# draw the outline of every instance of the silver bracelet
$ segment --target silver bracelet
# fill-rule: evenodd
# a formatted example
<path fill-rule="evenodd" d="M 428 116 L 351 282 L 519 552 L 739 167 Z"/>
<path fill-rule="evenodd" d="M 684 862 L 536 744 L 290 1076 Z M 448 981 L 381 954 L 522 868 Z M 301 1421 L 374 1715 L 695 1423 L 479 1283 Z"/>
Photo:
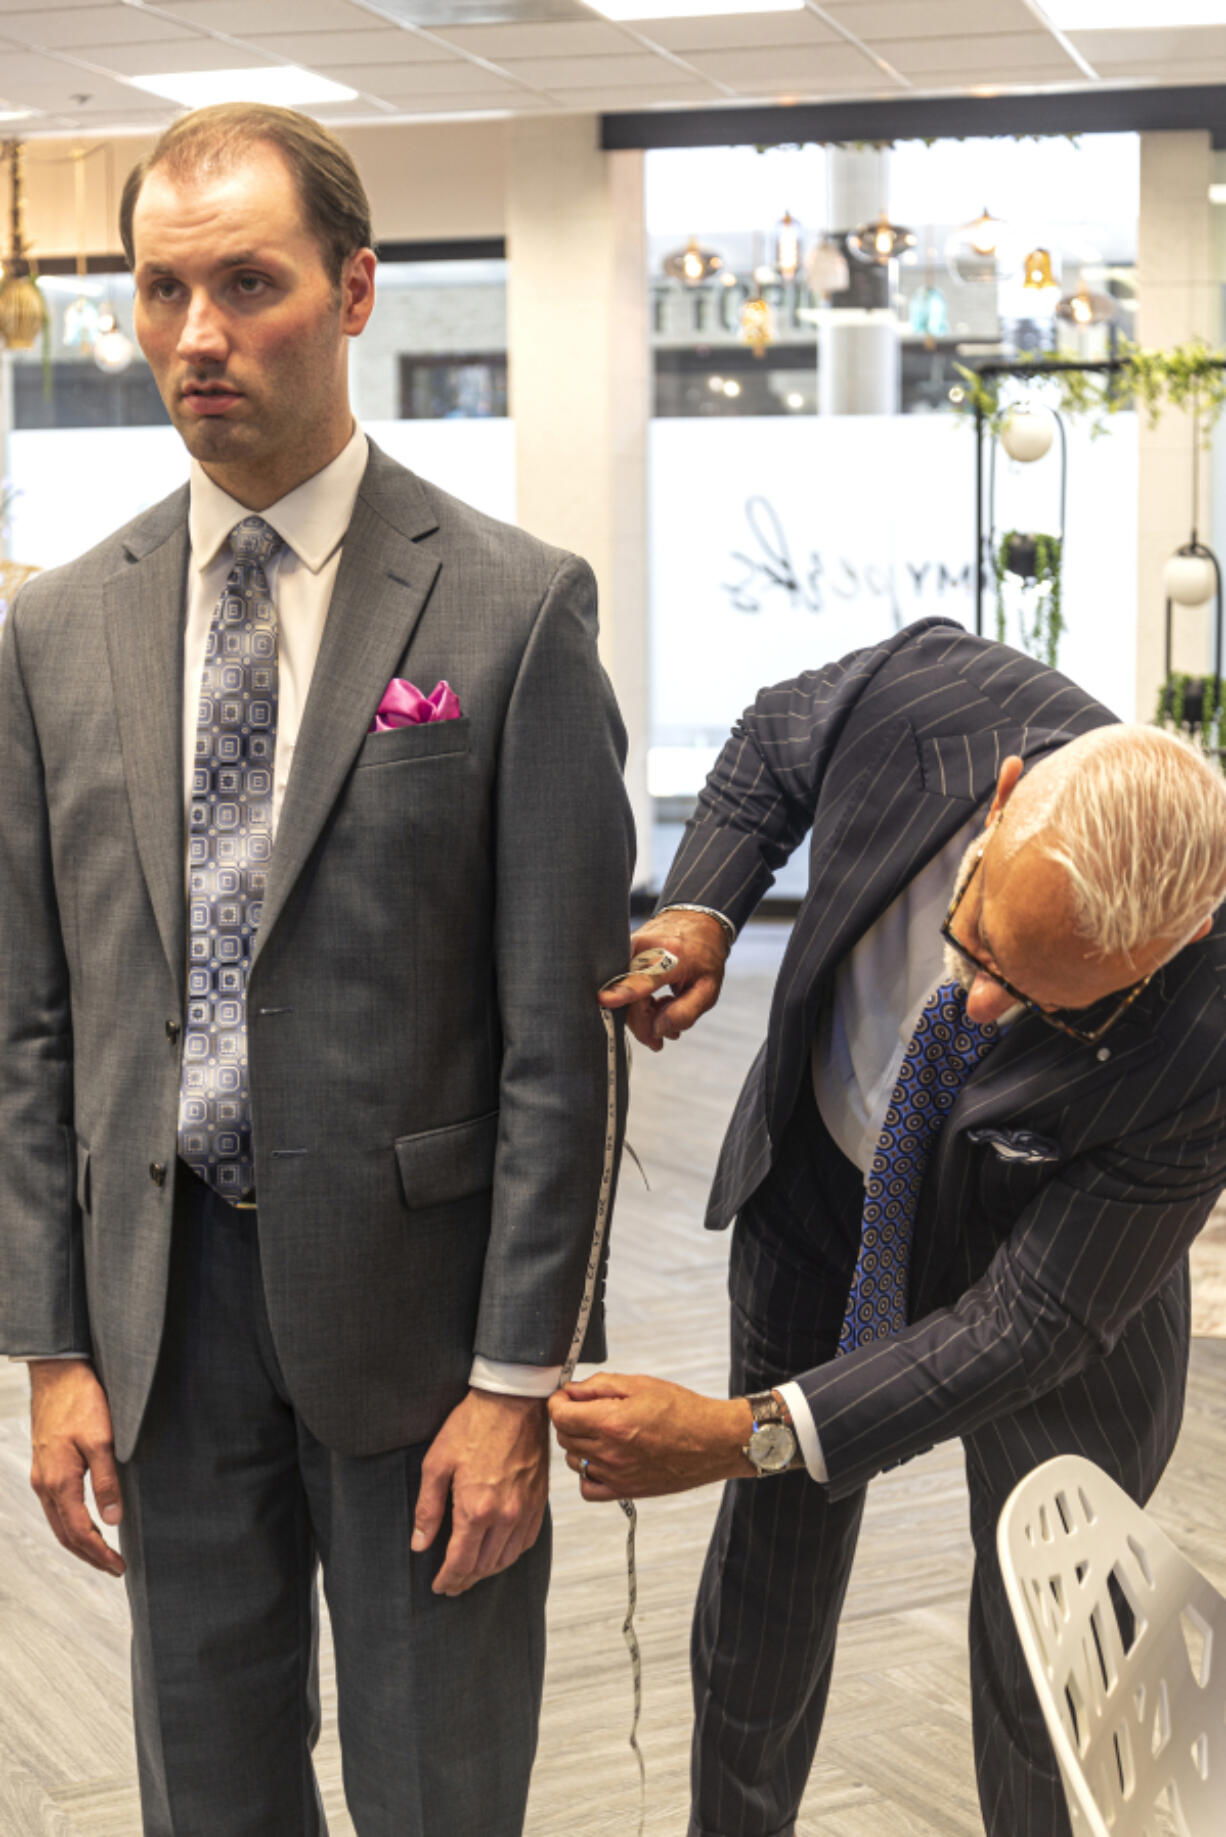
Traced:
<path fill-rule="evenodd" d="M 717 910 L 703 905 L 681 902 L 673 902 L 661 908 L 653 916 L 658 917 L 669 911 L 686 911 L 698 913 L 716 919 L 726 933 L 730 945 L 735 942 L 737 934 L 736 928 L 729 918 Z"/>

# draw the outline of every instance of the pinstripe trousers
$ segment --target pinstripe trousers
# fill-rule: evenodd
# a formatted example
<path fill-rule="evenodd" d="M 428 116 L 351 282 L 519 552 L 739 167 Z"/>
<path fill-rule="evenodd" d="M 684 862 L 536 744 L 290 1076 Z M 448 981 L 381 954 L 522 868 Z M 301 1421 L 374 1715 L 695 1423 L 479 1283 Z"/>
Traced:
<path fill-rule="evenodd" d="M 691 1837 L 791 1837 L 815 1752 L 833 1668 L 838 1622 L 855 1552 L 865 1491 L 834 1499 L 802 1472 L 771 1479 L 731 1481 L 725 1489 L 699 1589 L 692 1640 L 695 1717 Z M 1127 1328 L 1111 1353 L 1076 1378 L 966 1437 L 965 1451 L 975 1558 L 969 1629 L 975 1767 L 988 1837 L 1068 1837 L 1070 1826 L 1060 1780 L 1003 1592 L 995 1551 L 995 1524 L 1008 1493 L 1024 1472 L 1061 1451 L 1086 1453 L 1142 1503 L 1155 1486 L 1175 1441 L 1186 1374 L 1189 1308 L 1186 1259 Z M 738 1215 L 730 1264 L 732 1395 L 764 1389 L 834 1357 L 858 1244 L 863 1182 L 824 1130 L 807 1081 L 766 1180 Z"/>

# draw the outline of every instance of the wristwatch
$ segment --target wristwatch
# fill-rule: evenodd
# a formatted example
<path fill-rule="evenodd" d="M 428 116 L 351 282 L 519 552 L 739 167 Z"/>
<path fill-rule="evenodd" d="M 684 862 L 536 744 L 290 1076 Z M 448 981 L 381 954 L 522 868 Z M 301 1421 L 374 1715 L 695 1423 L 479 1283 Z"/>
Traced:
<path fill-rule="evenodd" d="M 749 1440 L 742 1450 L 760 1477 L 782 1473 L 795 1461 L 798 1453 L 798 1443 L 786 1406 L 769 1390 L 746 1398 L 753 1414 L 753 1425 Z"/>

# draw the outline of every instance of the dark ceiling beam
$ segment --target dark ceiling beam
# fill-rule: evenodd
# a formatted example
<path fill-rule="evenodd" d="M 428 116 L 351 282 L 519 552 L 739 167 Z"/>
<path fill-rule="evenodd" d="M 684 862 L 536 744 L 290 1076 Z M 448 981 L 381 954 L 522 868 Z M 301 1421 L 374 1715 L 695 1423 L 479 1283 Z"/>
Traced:
<path fill-rule="evenodd" d="M 685 110 L 615 113 L 602 116 L 602 147 L 606 150 L 673 148 L 739 144 L 790 145 L 811 142 L 865 142 L 920 139 L 1158 131 L 1209 130 L 1215 148 L 1226 147 L 1226 85 L 1190 87 L 1095 89 L 1024 95 L 923 97 L 813 104 L 719 107 Z"/>

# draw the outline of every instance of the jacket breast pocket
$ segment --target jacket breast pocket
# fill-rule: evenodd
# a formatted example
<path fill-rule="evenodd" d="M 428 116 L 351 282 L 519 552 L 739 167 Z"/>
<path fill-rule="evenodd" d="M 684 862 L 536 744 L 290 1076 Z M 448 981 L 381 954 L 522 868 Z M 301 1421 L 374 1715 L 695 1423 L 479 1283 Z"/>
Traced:
<path fill-rule="evenodd" d="M 394 1146 L 405 1202 L 412 1209 L 447 1204 L 489 1188 L 492 1184 L 499 1123 L 498 1109 L 478 1117 L 395 1140 Z"/>
<path fill-rule="evenodd" d="M 468 752 L 470 745 L 470 720 L 462 716 L 453 720 L 412 724 L 378 733 L 368 734 L 357 756 L 354 769 L 360 769 L 461 755 Z"/>

